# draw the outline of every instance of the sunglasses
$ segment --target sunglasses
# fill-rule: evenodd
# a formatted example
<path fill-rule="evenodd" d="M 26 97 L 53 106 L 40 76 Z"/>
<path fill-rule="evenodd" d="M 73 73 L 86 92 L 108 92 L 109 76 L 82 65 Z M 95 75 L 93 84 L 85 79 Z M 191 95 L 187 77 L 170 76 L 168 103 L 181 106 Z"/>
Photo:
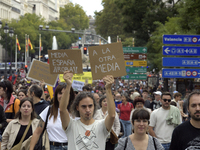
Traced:
<path fill-rule="evenodd" d="M 171 102 L 171 99 L 163 99 L 164 102 L 168 102 L 166 101 Z"/>

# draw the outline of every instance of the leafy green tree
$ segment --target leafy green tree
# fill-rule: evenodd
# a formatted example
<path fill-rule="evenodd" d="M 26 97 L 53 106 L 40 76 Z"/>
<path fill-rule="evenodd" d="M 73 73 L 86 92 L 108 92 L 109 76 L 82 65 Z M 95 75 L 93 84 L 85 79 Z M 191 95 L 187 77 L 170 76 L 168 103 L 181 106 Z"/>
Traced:
<path fill-rule="evenodd" d="M 75 28 L 77 30 L 83 30 L 89 27 L 89 19 L 83 9 L 79 4 L 68 3 L 64 8 L 60 8 L 60 19 L 64 19 L 64 21 L 66 24 L 68 28 L 67 27 L 68 31 L 70 29 L 71 31 L 71 28 Z M 64 29 L 66 29 L 65 27 Z"/>
<path fill-rule="evenodd" d="M 13 20 L 9 23 L 8 22 L 8 26 L 13 28 L 14 32 L 15 35 L 17 35 L 18 39 L 21 49 L 21 53 L 24 53 L 25 49 L 25 34 L 29 35 L 29 39 L 30 39 L 33 46 L 33 50 L 31 51 L 30 49 L 30 54 L 33 53 L 35 53 L 35 49 L 34 48 L 39 45 L 39 41 L 38 38 L 39 32 L 38 28 L 40 24 L 45 25 L 44 17 L 43 19 L 41 16 L 37 16 L 36 14 L 28 14 L 28 13 L 23 16 L 20 17 L 19 21 Z M 7 43 L 5 40 L 6 35 L 5 35 L 2 30 L 1 33 L 3 40 L 0 41 L 4 48 L 6 47 L 6 43 L 7 45 L 7 47 L 11 48 L 10 42 L 9 44 L 10 39 L 7 38 Z M 12 56 L 13 54 L 12 58 L 14 58 L 15 50 L 15 36 L 12 39 Z M 8 52 L 8 56 L 10 56 L 10 51 L 11 53 L 10 49 Z M 3 21 L 4 23 L 7 21 Z M 18 57 L 19 59 L 19 56 Z"/>
<path fill-rule="evenodd" d="M 162 35 L 167 34 L 185 34 L 187 35 L 200 34 L 200 24 L 199 26 L 200 20 L 200 14 L 199 16 L 200 9 L 200 5 L 197 1 L 183 0 L 185 1 L 179 3 L 174 7 L 177 7 L 177 11 L 178 13 L 176 17 L 174 17 L 168 18 L 168 21 L 167 21 L 163 24 L 159 22 L 155 22 L 154 25 L 157 26 L 156 30 L 152 34 L 147 45 L 148 51 L 148 60 L 150 65 L 150 69 L 155 68 L 159 68 L 160 71 L 162 67 L 162 45 L 163 47 L 162 40 Z"/>
<path fill-rule="evenodd" d="M 134 33 L 135 42 L 135 46 L 144 46 L 146 45 L 151 34 L 155 31 L 156 27 L 154 24 L 155 21 L 158 21 L 164 24 L 167 19 L 168 16 L 173 16 L 174 11 L 173 9 L 175 8 L 167 7 L 166 4 L 161 0 L 134 0 L 125 0 L 127 1 L 121 0 L 115 0 L 115 1 L 117 5 L 121 10 L 123 15 L 123 19 L 125 26 L 124 25 L 124 30 L 129 33 Z"/>
<path fill-rule="evenodd" d="M 103 11 L 97 12 L 95 12 L 95 23 L 96 29 L 95 29 L 98 35 L 99 34 L 106 39 L 110 36 L 112 42 L 116 42 L 117 40 L 117 36 L 119 36 L 120 37 L 122 41 L 124 41 L 126 37 L 130 37 L 131 35 L 132 34 L 128 34 L 123 31 L 123 22 L 122 18 L 123 18 L 121 11 L 117 6 L 114 1 L 115 0 L 103 0 L 102 3 L 103 7 L 104 7 Z"/>

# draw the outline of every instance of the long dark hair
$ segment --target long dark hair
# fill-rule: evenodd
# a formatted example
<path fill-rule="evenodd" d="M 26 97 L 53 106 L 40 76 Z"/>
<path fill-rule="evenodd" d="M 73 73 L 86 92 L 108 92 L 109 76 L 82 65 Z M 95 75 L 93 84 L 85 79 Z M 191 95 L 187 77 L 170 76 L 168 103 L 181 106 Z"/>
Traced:
<path fill-rule="evenodd" d="M 89 97 L 93 100 L 94 108 L 93 117 L 97 109 L 97 105 L 95 100 L 93 96 L 90 92 L 81 92 L 81 93 L 77 95 L 75 99 L 73 104 L 72 105 L 71 109 L 74 116 L 76 117 L 80 117 L 80 114 L 76 107 L 79 106 L 80 101 L 85 98 Z"/>
<path fill-rule="evenodd" d="M 62 90 L 66 88 L 66 84 L 59 84 L 56 88 L 54 95 L 53 102 L 53 104 L 50 110 L 50 119 L 53 115 L 54 117 L 54 123 L 57 118 L 58 114 L 59 102 L 57 98 L 58 93 L 61 93 Z M 75 97 L 74 90 L 73 92 L 72 86 L 70 90 L 70 95 L 69 102 L 67 108 L 69 112 L 70 110 L 70 108 L 72 104 Z"/>
<path fill-rule="evenodd" d="M 2 87 L 6 94 L 7 98 L 6 104 L 7 102 L 7 105 L 10 101 L 11 95 L 13 91 L 13 86 L 11 82 L 7 80 L 0 82 L 0 87 Z"/>
<path fill-rule="evenodd" d="M 25 98 L 24 98 L 20 101 L 20 105 L 19 105 L 21 109 L 22 104 L 27 101 L 29 101 L 31 104 L 31 106 L 33 110 L 31 114 L 31 119 L 32 121 L 35 117 L 36 119 L 36 114 L 34 110 L 33 100 L 31 98 L 27 97 Z M 21 111 L 20 110 L 16 113 L 15 118 L 16 119 L 17 118 L 21 119 Z"/>

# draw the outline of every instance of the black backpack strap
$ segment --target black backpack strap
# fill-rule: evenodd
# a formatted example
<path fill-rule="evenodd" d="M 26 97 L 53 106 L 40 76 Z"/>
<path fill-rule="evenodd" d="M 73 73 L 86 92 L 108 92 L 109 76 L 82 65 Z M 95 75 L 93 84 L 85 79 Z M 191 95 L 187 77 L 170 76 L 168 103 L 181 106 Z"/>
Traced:
<path fill-rule="evenodd" d="M 128 137 L 126 137 L 125 142 L 124 150 L 126 149 L 128 141 Z"/>
<path fill-rule="evenodd" d="M 16 97 L 14 100 L 13 106 L 13 110 L 12 115 L 13 113 L 13 118 L 14 118 L 16 113 L 15 112 L 14 105 L 15 107 L 15 103 Z"/>
<path fill-rule="evenodd" d="M 153 139 L 155 150 L 157 150 L 156 143 L 155 144 L 155 139 L 156 138 L 152 137 Z"/>
<path fill-rule="evenodd" d="M 48 118 L 50 114 L 51 105 L 50 107 L 49 105 L 49 107 L 46 118 L 45 125 L 43 131 L 44 132 L 46 128 L 48 120 Z"/>

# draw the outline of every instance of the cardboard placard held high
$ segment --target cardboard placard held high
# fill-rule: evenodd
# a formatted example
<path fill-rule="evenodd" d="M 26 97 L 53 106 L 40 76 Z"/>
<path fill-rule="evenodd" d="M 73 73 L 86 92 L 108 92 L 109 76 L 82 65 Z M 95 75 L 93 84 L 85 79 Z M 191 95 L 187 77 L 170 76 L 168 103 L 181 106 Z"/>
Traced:
<path fill-rule="evenodd" d="M 81 50 L 48 50 L 49 61 L 50 69 L 50 73 L 53 74 L 63 74 L 66 70 L 70 71 L 75 74 L 83 73 L 82 64 Z"/>
<path fill-rule="evenodd" d="M 33 59 L 28 73 L 27 78 L 29 78 L 39 82 L 43 79 L 44 79 L 45 83 L 45 84 L 49 85 L 53 87 L 55 87 L 56 82 L 58 77 L 58 75 L 54 74 L 50 74 L 49 68 L 49 64 L 45 63 L 35 59 Z"/>
<path fill-rule="evenodd" d="M 89 55 L 91 68 L 93 80 L 102 79 L 104 76 L 109 75 L 113 75 L 114 77 L 118 77 L 126 75 L 126 73 L 124 59 L 122 44 L 123 43 L 112 43 L 114 44 L 109 44 L 98 46 L 88 47 L 89 51 Z"/>

